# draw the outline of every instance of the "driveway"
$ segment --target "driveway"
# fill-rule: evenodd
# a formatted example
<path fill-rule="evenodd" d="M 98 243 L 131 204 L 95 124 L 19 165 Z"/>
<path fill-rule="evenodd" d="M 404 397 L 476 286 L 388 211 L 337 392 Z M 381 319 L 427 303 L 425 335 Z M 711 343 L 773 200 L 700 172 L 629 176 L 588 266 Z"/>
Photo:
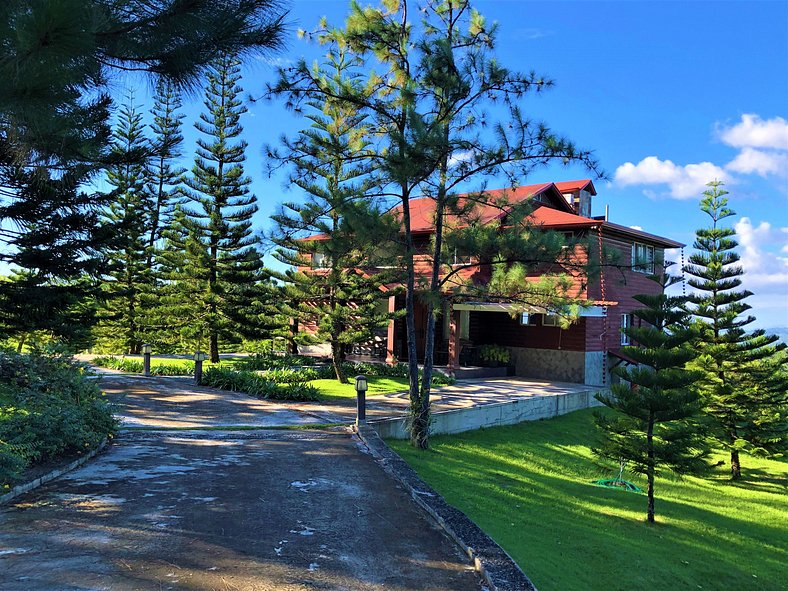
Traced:
<path fill-rule="evenodd" d="M 422 515 L 405 492 L 386 476 L 357 440 L 345 430 L 221 430 L 236 421 L 255 426 L 285 422 L 300 425 L 321 419 L 303 411 L 272 408 L 242 396 L 223 399 L 195 398 L 174 388 L 170 398 L 158 383 L 140 378 L 109 378 L 106 385 L 124 405 L 121 415 L 142 425 L 188 426 L 188 431 L 123 430 L 113 446 L 86 465 L 0 509 L 0 591 L 153 590 L 165 589 L 214 590 L 478 591 L 481 587 L 464 554 Z"/>

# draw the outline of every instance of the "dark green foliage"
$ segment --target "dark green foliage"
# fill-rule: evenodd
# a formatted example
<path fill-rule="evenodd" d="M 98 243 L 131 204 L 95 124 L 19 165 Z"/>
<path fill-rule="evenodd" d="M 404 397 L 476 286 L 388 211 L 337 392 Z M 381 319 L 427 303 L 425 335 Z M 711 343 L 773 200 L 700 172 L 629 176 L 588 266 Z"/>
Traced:
<path fill-rule="evenodd" d="M 112 199 L 103 214 L 103 222 L 113 237 L 103 250 L 108 266 L 107 278 L 101 287 L 105 304 L 97 331 L 99 338 L 110 342 L 125 353 L 138 354 L 145 339 L 144 325 L 153 286 L 153 276 L 148 264 L 150 223 L 153 206 L 150 195 L 145 191 L 146 175 L 146 162 L 138 155 L 147 153 L 149 145 L 145 136 L 141 113 L 135 107 L 131 96 L 121 110 L 111 143 L 112 155 L 120 162 L 107 170 L 107 182 L 112 188 Z"/>
<path fill-rule="evenodd" d="M 95 302 L 86 298 L 87 294 L 95 293 L 94 283 L 86 277 L 76 280 L 48 280 L 39 273 L 16 271 L 9 277 L 0 280 L 0 334 L 15 341 L 17 352 L 22 352 L 24 347 L 38 348 L 54 343 L 66 346 L 73 352 L 85 349 L 91 345 L 93 338 L 91 331 L 96 313 Z"/>
<path fill-rule="evenodd" d="M 115 430 L 116 426 L 110 408 L 96 382 L 85 378 L 83 367 L 66 357 L 1 353 L 0 358 L 0 456 L 0 484 L 10 482 L 27 466 L 63 455 L 83 452 L 94 447 Z"/>
<path fill-rule="evenodd" d="M 111 101 L 108 92 L 119 70 L 133 70 L 171 81 L 180 88 L 193 86 L 210 62 L 225 52 L 253 53 L 280 46 L 283 14 L 276 0 L 196 0 L 185 2 L 134 0 L 110 3 L 104 0 L 6 0 L 0 3 L 0 165 L 0 244 L 0 260 L 35 274 L 38 287 L 46 293 L 36 299 L 52 298 L 50 287 L 77 286 L 84 272 L 95 276 L 101 269 L 97 250 L 111 237 L 106 226 L 99 224 L 99 209 L 108 202 L 108 196 L 92 191 L 90 183 L 109 166 L 124 164 L 110 150 Z M 8 317 L 15 309 L 12 301 L 4 312 Z M 0 292 L 0 309 L 9 301 Z M 133 157 L 140 163 L 145 155 L 137 151 Z"/>
<path fill-rule="evenodd" d="M 295 366 L 306 366 L 313 365 L 318 361 L 313 357 L 294 355 L 287 355 L 281 356 L 262 353 L 258 353 L 242 359 L 236 362 L 235 366 L 240 370 L 252 371 L 265 370 L 280 368 L 291 368 Z"/>
<path fill-rule="evenodd" d="M 145 190 L 149 197 L 152 208 L 149 216 L 147 248 L 147 267 L 153 273 L 156 251 L 160 246 L 163 230 L 171 224 L 174 207 L 183 197 L 182 181 L 185 170 L 175 163 L 182 153 L 183 136 L 181 130 L 182 120 L 186 116 L 178 112 L 182 105 L 180 94 L 173 83 L 165 80 L 160 80 L 157 86 L 152 110 L 153 120 L 151 127 L 153 137 L 145 175 L 146 185 Z"/>
<path fill-rule="evenodd" d="M 97 366 L 121 371 L 129 373 L 135 373 L 142 374 L 144 370 L 144 366 L 143 361 L 112 356 L 100 356 L 92 359 L 90 363 Z M 171 376 L 194 375 L 194 362 L 188 361 L 177 364 L 157 364 L 152 360 L 150 370 L 150 374 L 156 376 Z"/>
<path fill-rule="evenodd" d="M 617 367 L 612 371 L 626 383 L 613 384 L 611 394 L 598 393 L 596 399 L 618 412 L 611 417 L 601 414 L 597 415 L 597 424 L 604 434 L 604 442 L 593 450 L 598 456 L 625 463 L 629 470 L 646 475 L 648 488 L 648 522 L 655 522 L 654 483 L 663 468 L 679 474 L 688 474 L 703 470 L 708 451 L 694 421 L 702 406 L 700 397 L 693 385 L 699 377 L 698 372 L 686 369 L 686 365 L 698 355 L 692 345 L 692 332 L 688 325 L 689 314 L 682 308 L 687 298 L 667 296 L 663 290 L 677 280 L 666 275 L 652 277 L 664 288 L 659 295 L 639 295 L 634 298 L 645 307 L 634 311 L 637 321 L 624 331 L 637 345 L 622 348 L 623 353 L 634 360 L 637 364 Z"/>
<path fill-rule="evenodd" d="M 726 191 L 721 188 L 722 182 L 711 182 L 701 201 L 700 207 L 712 220 L 712 226 L 696 231 L 695 251 L 689 258 L 685 271 L 690 277 L 688 284 L 697 291 L 691 296 L 692 312 L 697 319 L 695 344 L 700 355 L 694 367 L 704 373 L 699 386 L 705 398 L 705 411 L 713 422 L 712 434 L 717 442 L 730 452 L 731 474 L 734 479 L 741 478 L 741 460 L 739 452 L 768 455 L 782 455 L 788 450 L 788 357 L 782 352 L 787 346 L 774 335 L 766 335 L 764 330 L 748 331 L 745 327 L 756 319 L 747 313 L 751 306 L 744 301 L 753 293 L 741 289 L 743 269 L 737 264 L 740 258 L 736 251 L 735 229 L 721 226 L 722 221 L 736 213 L 727 207 Z"/>
<path fill-rule="evenodd" d="M 239 139 L 241 132 L 240 117 L 246 110 L 240 98 L 240 71 L 238 59 L 226 54 L 209 71 L 205 97 L 205 111 L 195 125 L 201 133 L 192 174 L 185 181 L 188 188 L 187 204 L 175 210 L 173 228 L 166 234 L 167 242 L 162 258 L 165 276 L 172 290 L 161 297 L 173 326 L 197 348 L 209 348 L 211 362 L 219 362 L 219 340 L 239 341 L 242 336 L 263 336 L 256 333 L 255 304 L 260 296 L 262 260 L 251 225 L 252 216 L 257 210 L 256 197 L 249 193 L 250 180 L 244 173 L 246 142 Z"/>
<path fill-rule="evenodd" d="M 319 400 L 320 394 L 317 388 L 300 382 L 283 385 L 270 380 L 256 373 L 245 371 L 239 371 L 223 368 L 211 367 L 203 375 L 203 385 L 225 390 L 244 392 L 252 396 L 263 399 L 302 401 L 312 401 Z"/>
<path fill-rule="evenodd" d="M 369 199 L 375 180 L 369 155 L 371 137 L 367 115 L 348 102 L 337 100 L 323 93 L 315 93 L 306 103 L 311 126 L 293 140 L 284 139 L 285 153 L 269 149 L 269 155 L 277 161 L 290 163 L 295 169 L 290 181 L 306 194 L 305 201 L 284 204 L 279 214 L 272 216 L 278 227 L 271 238 L 278 247 L 276 259 L 296 269 L 274 275 L 285 284 L 282 291 L 283 313 L 298 320 L 300 326 L 314 327 L 314 332 L 299 333 L 300 344 L 329 343 L 336 380 L 347 384 L 347 375 L 341 370 L 345 351 L 351 345 L 369 342 L 395 317 L 388 312 L 387 301 L 394 294 L 380 288 L 394 281 L 394 275 L 374 269 L 374 253 L 380 250 L 386 236 L 395 235 L 393 220 L 372 205 Z M 363 62 L 349 52 L 345 43 L 331 47 L 318 74 L 327 92 L 335 93 L 350 91 L 363 95 L 363 78 L 358 69 Z"/>
<path fill-rule="evenodd" d="M 301 383 L 325 377 L 324 372 L 314 368 L 306 368 L 294 369 L 282 368 L 280 369 L 271 369 L 266 371 L 260 372 L 261 377 L 279 384 L 286 384 Z"/>
<path fill-rule="evenodd" d="M 408 2 L 384 2 L 380 8 L 364 7 L 354 1 L 344 30 L 322 26 L 316 37 L 334 52 L 345 46 L 362 61 L 357 73 L 364 75 L 364 85 L 345 83 L 351 77 L 345 74 L 341 85 L 321 75 L 304 62 L 286 72 L 273 92 L 287 96 L 289 105 L 297 108 L 318 96 L 347 104 L 373 128 L 371 149 L 366 151 L 385 194 L 402 207 L 399 247 L 391 254 L 400 255 L 398 265 L 405 273 L 407 335 L 413 445 L 424 448 L 428 446 L 429 413 L 435 321 L 448 276 L 456 277 L 456 270 L 448 268 L 454 253 L 444 242 L 444 222 L 450 212 L 468 216 L 456 194 L 473 182 L 483 186 L 486 177 L 505 174 L 515 187 L 534 169 L 553 161 L 578 161 L 596 170 L 592 156 L 551 131 L 544 123 L 527 119 L 515 105 L 521 98 L 551 86 L 551 82 L 533 74 L 523 76 L 503 68 L 494 58 L 495 26 L 490 27 L 466 0 L 425 2 L 423 10 L 408 12 Z M 417 285 L 410 207 L 411 197 L 423 195 L 435 201 L 435 239 L 429 253 L 432 270 L 428 279 Z M 416 335 L 415 304 L 417 290 L 429 292 L 425 300 L 428 306 L 426 338 Z M 416 338 L 425 338 L 424 377 L 419 381 Z M 543 261 L 531 250 L 501 264 L 517 261 Z M 494 103 L 505 111 L 499 124 L 498 115 L 487 108 Z M 409 19 L 418 13 L 422 26 Z M 526 237 L 525 228 L 516 229 Z"/>

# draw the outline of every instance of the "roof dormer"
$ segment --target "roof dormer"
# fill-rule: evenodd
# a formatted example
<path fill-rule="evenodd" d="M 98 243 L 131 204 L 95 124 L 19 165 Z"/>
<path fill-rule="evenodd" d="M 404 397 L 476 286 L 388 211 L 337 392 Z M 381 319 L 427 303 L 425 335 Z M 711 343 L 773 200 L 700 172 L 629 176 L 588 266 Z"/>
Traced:
<path fill-rule="evenodd" d="M 560 182 L 554 183 L 564 197 L 567 202 L 573 209 L 576 214 L 586 218 L 591 218 L 592 202 L 592 197 L 596 195 L 595 187 L 589 178 L 584 180 Z"/>

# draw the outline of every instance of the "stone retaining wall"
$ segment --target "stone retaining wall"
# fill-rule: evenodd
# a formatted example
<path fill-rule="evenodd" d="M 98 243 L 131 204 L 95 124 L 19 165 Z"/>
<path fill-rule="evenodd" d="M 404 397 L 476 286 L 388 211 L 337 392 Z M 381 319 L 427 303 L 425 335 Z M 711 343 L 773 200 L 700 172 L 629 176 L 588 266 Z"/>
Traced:
<path fill-rule="evenodd" d="M 596 389 L 567 394 L 514 399 L 508 402 L 473 406 L 466 408 L 433 413 L 430 431 L 432 435 L 459 433 L 484 428 L 516 424 L 527 421 L 550 418 L 578 410 L 602 405 L 594 397 Z M 407 439 L 406 418 L 401 417 L 370 422 L 370 426 L 374 428 L 382 438 Z"/>

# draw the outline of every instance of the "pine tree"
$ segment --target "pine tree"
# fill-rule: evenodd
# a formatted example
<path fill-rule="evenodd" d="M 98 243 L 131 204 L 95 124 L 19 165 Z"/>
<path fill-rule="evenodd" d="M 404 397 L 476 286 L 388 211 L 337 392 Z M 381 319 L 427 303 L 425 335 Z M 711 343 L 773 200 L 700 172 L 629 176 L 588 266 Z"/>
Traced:
<path fill-rule="evenodd" d="M 163 230 L 171 224 L 174 206 L 182 196 L 182 182 L 185 169 L 175 164 L 182 154 L 183 136 L 181 132 L 182 119 L 186 116 L 178 112 L 182 105 L 180 94 L 173 83 L 165 80 L 160 80 L 157 85 L 152 111 L 153 121 L 151 128 L 153 136 L 150 156 L 146 172 L 146 191 L 150 194 L 153 207 L 149 224 L 147 264 L 148 268 L 152 273 L 155 262 L 156 247 L 162 236 Z"/>
<path fill-rule="evenodd" d="M 344 30 L 322 26 L 317 36 L 323 44 L 346 43 L 362 60 L 366 81 L 360 92 L 351 85 L 331 86 L 304 62 L 285 72 L 272 93 L 287 96 L 289 105 L 296 106 L 320 93 L 334 100 L 342 100 L 370 118 L 375 144 L 370 157 L 387 195 L 401 204 L 401 265 L 405 271 L 405 300 L 411 410 L 411 442 L 422 449 L 428 446 L 430 394 L 436 309 L 440 304 L 442 275 L 446 261 L 443 241 L 444 217 L 458 209 L 456 193 L 472 181 L 482 184 L 484 177 L 508 172 L 513 184 L 535 168 L 552 161 L 578 161 L 596 169 L 590 153 L 576 149 L 572 143 L 551 132 L 545 124 L 527 119 L 517 110 L 516 101 L 550 86 L 550 82 L 534 75 L 520 75 L 501 67 L 492 56 L 496 28 L 488 26 L 467 0 L 426 1 L 420 14 L 423 20 L 421 27 L 409 21 L 408 0 L 382 2 L 381 8 L 363 7 L 354 1 Z M 410 199 L 423 195 L 434 199 L 436 206 L 432 272 L 426 288 L 428 313 L 423 379 L 419 380 L 415 303 L 418 290 L 414 258 L 416 253 L 411 227 Z M 494 115 L 486 109 L 491 103 L 503 106 L 505 123 L 496 124 Z M 453 164 L 462 155 L 471 155 L 459 165 Z"/>
<path fill-rule="evenodd" d="M 391 232 L 391 223 L 365 199 L 373 183 L 371 163 L 364 155 L 369 149 L 369 126 L 352 105 L 318 94 L 306 103 L 311 126 L 294 140 L 285 140 L 285 153 L 268 150 L 275 161 L 291 163 L 296 170 L 290 181 L 305 192 L 306 200 L 300 203 L 286 203 L 273 219 L 278 226 L 272 240 L 280 247 L 275 255 L 280 261 L 297 269 L 275 275 L 285 283 L 285 313 L 304 325 L 315 327 L 315 334 L 301 333 L 300 338 L 306 343 L 329 342 L 336 379 L 342 383 L 348 383 L 342 368 L 345 350 L 350 345 L 367 342 L 374 337 L 375 330 L 386 325 L 392 317 L 383 303 L 393 294 L 381 289 L 391 278 L 372 269 L 370 259 L 386 234 Z M 328 54 L 320 73 L 327 86 L 354 85 L 360 93 L 360 76 L 351 70 L 360 66 L 360 59 L 351 57 L 345 43 L 338 43 Z M 320 236 L 315 240 L 306 240 L 310 236 Z"/>
<path fill-rule="evenodd" d="M 711 227 L 697 230 L 694 245 L 695 252 L 690 256 L 685 271 L 691 278 L 686 282 L 696 291 L 691 297 L 693 315 L 698 319 L 696 346 L 701 354 L 696 365 L 704 372 L 700 387 L 706 399 L 706 412 L 713 420 L 715 428 L 712 432 L 717 442 L 730 452 L 730 467 L 733 480 L 741 478 L 741 452 L 767 454 L 784 453 L 788 448 L 788 379 L 785 372 L 786 357 L 779 353 L 786 345 L 776 343 L 778 337 L 761 330 L 747 331 L 745 327 L 756 320 L 753 316 L 744 314 L 752 307 L 744 301 L 753 293 L 740 288 L 744 271 L 738 263 L 740 258 L 736 251 L 735 229 L 722 226 L 723 220 L 736 214 L 728 206 L 727 191 L 721 188 L 723 183 L 717 181 L 709 183 L 699 206 L 712 220 Z"/>
<path fill-rule="evenodd" d="M 193 338 L 206 338 L 212 362 L 219 361 L 219 339 L 237 339 L 238 335 L 254 331 L 251 304 L 256 297 L 258 284 L 261 280 L 262 261 L 251 225 L 251 218 L 257 210 L 256 197 L 249 192 L 250 179 L 244 175 L 246 142 L 238 139 L 242 132 L 240 116 L 247 111 L 239 97 L 241 93 L 239 60 L 227 54 L 219 60 L 208 74 L 204 105 L 206 109 L 195 126 L 203 135 L 197 142 L 198 147 L 194 167 L 185 182 L 188 188 L 188 202 L 177 212 L 173 231 L 169 236 L 169 278 L 177 282 L 175 298 L 181 299 L 176 308 L 192 310 L 188 315 L 178 314 L 182 324 Z"/>
<path fill-rule="evenodd" d="M 595 398 L 616 411 L 612 418 L 598 413 L 596 420 L 605 437 L 604 442 L 592 451 L 600 457 L 626 463 L 632 471 L 646 475 L 648 500 L 647 517 L 649 523 L 655 522 L 655 479 L 664 467 L 678 474 L 697 473 L 705 468 L 708 451 L 694 421 L 701 408 L 701 399 L 693 385 L 699 376 L 698 372 L 686 369 L 686 365 L 697 355 L 692 344 L 693 332 L 688 326 L 689 315 L 683 307 L 687 300 L 682 296 L 667 296 L 663 290 L 678 280 L 664 273 L 653 277 L 663 288 L 662 294 L 634 296 L 644 307 L 633 312 L 639 323 L 623 330 L 637 346 L 622 347 L 622 353 L 636 361 L 634 365 L 615 367 L 613 372 L 626 382 L 613 385 L 609 394 L 599 393 Z"/>
<path fill-rule="evenodd" d="M 0 261 L 37 274 L 35 285 L 44 290 L 65 283 L 74 287 L 92 283 L 83 281 L 83 274 L 97 275 L 102 261 L 98 253 L 108 237 L 106 226 L 99 223 L 99 214 L 110 198 L 90 188 L 111 162 L 111 102 L 109 92 L 120 71 L 146 72 L 152 79 L 165 78 L 183 89 L 194 85 L 211 61 L 224 52 L 259 53 L 280 47 L 284 16 L 277 0 L 193 0 L 186 2 L 135 0 L 108 2 L 101 0 L 5 0 L 0 3 L 0 81 L 0 240 Z M 13 286 L 0 283 L 0 315 L 12 313 L 17 293 L 5 292 Z M 50 297 L 42 293 L 37 299 Z"/>
<path fill-rule="evenodd" d="M 99 334 L 127 353 L 138 354 L 145 336 L 143 332 L 145 308 L 143 302 L 145 293 L 149 293 L 152 286 L 152 277 L 148 264 L 148 232 L 150 224 L 152 203 L 145 189 L 145 165 L 138 155 L 147 153 L 148 146 L 141 114 L 137 110 L 131 97 L 120 111 L 116 128 L 113 134 L 112 150 L 114 156 L 121 162 L 108 170 L 107 181 L 112 188 L 113 199 L 104 213 L 104 223 L 111 228 L 113 238 L 104 250 L 109 266 L 108 278 L 102 286 L 107 304 L 100 321 Z"/>

